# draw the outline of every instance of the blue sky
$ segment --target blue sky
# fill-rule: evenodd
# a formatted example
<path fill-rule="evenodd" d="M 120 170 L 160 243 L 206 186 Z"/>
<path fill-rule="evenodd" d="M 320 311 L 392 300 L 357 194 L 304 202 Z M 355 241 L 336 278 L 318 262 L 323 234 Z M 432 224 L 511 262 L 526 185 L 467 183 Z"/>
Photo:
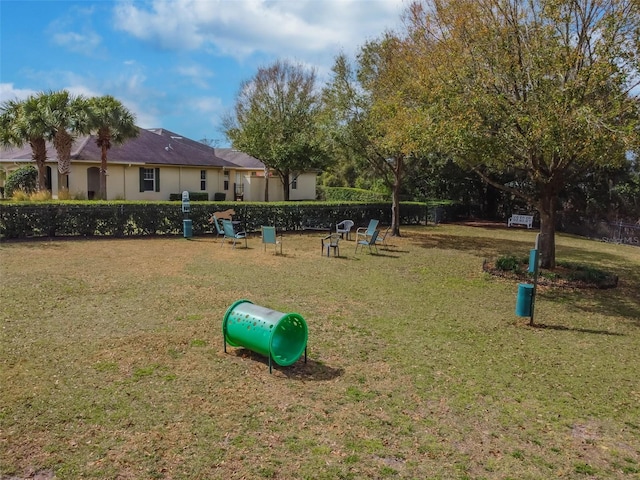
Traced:
<path fill-rule="evenodd" d="M 112 0 L 93 1 L 38 0 L 0 0 L 0 100 L 21 99 L 40 91 L 67 89 L 74 94 L 90 96 L 113 95 L 136 115 L 137 123 L 142 128 L 165 128 L 196 140 L 207 138 L 218 142 L 219 147 L 228 145 L 220 126 L 222 115 L 232 110 L 235 96 L 242 81 L 250 79 L 260 66 L 266 66 L 278 59 L 287 59 L 316 69 L 320 84 L 327 80 L 334 57 L 341 51 L 353 56 L 367 40 L 379 37 L 386 30 L 399 28 L 406 0 Z"/>

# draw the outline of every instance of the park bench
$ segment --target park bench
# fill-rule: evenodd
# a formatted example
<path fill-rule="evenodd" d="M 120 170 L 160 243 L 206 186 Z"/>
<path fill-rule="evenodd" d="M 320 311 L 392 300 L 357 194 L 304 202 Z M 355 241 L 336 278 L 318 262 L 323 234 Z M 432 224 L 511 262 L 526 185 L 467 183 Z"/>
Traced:
<path fill-rule="evenodd" d="M 299 227 L 300 231 L 323 232 L 330 234 L 334 227 L 332 223 L 328 223 L 324 220 L 313 218 L 305 218 L 301 223 Z"/>
<path fill-rule="evenodd" d="M 523 225 L 530 229 L 532 228 L 533 220 L 534 217 L 531 215 L 527 215 L 513 214 L 508 220 L 508 227 L 515 225 Z"/>

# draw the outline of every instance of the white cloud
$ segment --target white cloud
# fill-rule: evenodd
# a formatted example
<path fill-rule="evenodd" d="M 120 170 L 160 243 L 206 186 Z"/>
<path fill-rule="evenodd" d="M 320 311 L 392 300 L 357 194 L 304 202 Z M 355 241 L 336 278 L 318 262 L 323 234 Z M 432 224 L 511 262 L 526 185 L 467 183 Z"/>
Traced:
<path fill-rule="evenodd" d="M 154 0 L 151 11 L 144 10 L 131 2 L 124 2 L 117 5 L 114 10 L 115 16 L 114 27 L 125 31 L 140 39 L 154 42 L 166 49 L 193 49 L 199 47 L 204 40 L 197 30 L 199 22 L 189 4 L 194 3 L 190 0 L 176 2 L 164 0 Z"/>
<path fill-rule="evenodd" d="M 222 112 L 224 108 L 221 99 L 217 97 L 199 97 L 201 98 L 196 98 L 188 102 L 188 107 L 194 110 L 208 115 L 213 114 L 218 114 Z"/>
<path fill-rule="evenodd" d="M 88 55 L 95 55 L 101 43 L 101 37 L 94 32 L 86 32 L 82 33 L 72 32 L 59 32 L 52 35 L 53 41 L 58 45 L 64 47 L 73 52 Z"/>
<path fill-rule="evenodd" d="M 330 50 L 335 54 L 337 49 L 353 50 L 367 40 L 381 35 L 384 31 L 400 24 L 400 16 L 406 4 L 404 0 L 233 0 L 152 0 L 150 10 L 138 3 L 128 2 L 119 4 L 115 9 L 115 26 L 140 39 L 151 42 L 164 49 L 189 50 L 212 46 L 220 53 L 240 58 L 257 52 L 294 57 L 320 53 Z"/>
<path fill-rule="evenodd" d="M 24 100 L 31 95 L 38 93 L 37 91 L 29 89 L 19 89 L 15 88 L 13 83 L 0 83 L 0 102 L 3 102 L 11 100 L 17 100 L 19 101 Z"/>
<path fill-rule="evenodd" d="M 70 51 L 88 56 L 96 56 L 101 54 L 102 37 L 95 32 L 91 26 L 91 17 L 94 13 L 94 8 L 79 8 L 77 7 L 72 9 L 71 13 L 52 21 L 48 26 L 47 31 L 51 38 L 53 43 Z M 75 26 L 74 22 L 79 22 L 81 26 Z"/>
<path fill-rule="evenodd" d="M 108 82 L 104 82 L 70 72 L 62 71 L 54 72 L 38 72 L 34 74 L 34 78 L 48 78 L 53 76 L 59 80 L 59 85 L 52 90 L 68 90 L 73 96 L 95 97 L 109 94 L 121 101 L 124 105 L 136 115 L 137 123 L 145 128 L 149 128 L 160 125 L 157 104 L 164 99 L 164 95 L 144 85 L 145 77 L 140 72 L 131 74 L 124 73 Z M 0 83 L 0 101 L 15 100 L 25 100 L 28 96 L 47 90 L 46 87 L 38 91 L 27 89 L 16 89 L 12 83 Z"/>
<path fill-rule="evenodd" d="M 197 86 L 201 88 L 208 88 L 209 86 L 205 79 L 214 77 L 214 73 L 211 71 L 199 65 L 192 65 L 186 66 L 177 67 L 176 70 L 179 75 L 189 78 L 192 83 Z"/>
<path fill-rule="evenodd" d="M 148 105 L 141 106 L 141 105 L 134 101 L 119 99 L 125 107 L 131 111 L 134 115 L 136 120 L 136 125 L 144 129 L 161 127 L 162 123 L 159 116 L 153 113 L 150 109 Z"/>
<path fill-rule="evenodd" d="M 101 96 L 96 90 L 91 88 L 84 85 L 70 85 L 70 86 L 63 88 L 73 95 L 76 96 L 83 96 L 88 98 L 92 97 Z"/>

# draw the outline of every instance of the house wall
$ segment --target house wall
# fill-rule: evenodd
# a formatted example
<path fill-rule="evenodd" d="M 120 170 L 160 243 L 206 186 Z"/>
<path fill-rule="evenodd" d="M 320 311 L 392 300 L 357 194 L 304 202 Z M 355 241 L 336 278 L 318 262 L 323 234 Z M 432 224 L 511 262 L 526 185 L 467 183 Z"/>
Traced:
<path fill-rule="evenodd" d="M 262 202 L 264 201 L 265 183 L 266 180 L 264 176 L 251 175 L 243 175 L 244 191 L 245 192 L 244 201 Z M 283 194 L 280 180 L 276 177 L 269 178 L 269 201 L 271 202 L 283 200 Z"/>
<path fill-rule="evenodd" d="M 144 200 L 168 200 L 171 193 L 180 193 L 184 191 L 197 192 L 207 192 L 209 200 L 213 200 L 216 192 L 224 192 L 224 178 L 221 169 L 217 169 L 197 167 L 174 167 L 162 166 L 160 169 L 160 192 L 153 192 L 149 191 L 139 192 L 139 167 L 133 167 L 128 170 L 134 170 L 133 175 L 127 171 L 127 199 Z M 202 169 L 206 172 L 205 189 L 201 191 L 201 173 Z M 229 190 L 226 191 L 228 200 L 232 194 L 232 185 L 230 181 Z"/>
<path fill-rule="evenodd" d="M 290 188 L 290 200 L 314 200 L 316 196 L 316 173 L 303 173 L 298 176 L 296 189 Z M 264 201 L 265 176 L 254 176 L 248 175 L 244 177 L 245 187 L 245 201 Z M 282 182 L 279 177 L 270 177 L 269 182 L 269 202 L 284 201 L 284 194 Z"/>
<path fill-rule="evenodd" d="M 247 175 L 243 178 L 245 195 L 244 197 L 245 201 L 249 201 L 258 202 L 264 201 L 264 191 L 265 179 L 264 177 Z"/>
<path fill-rule="evenodd" d="M 213 200 L 215 193 L 224 191 L 223 175 L 220 169 L 164 166 L 159 167 L 151 166 L 145 168 L 160 168 L 160 191 L 140 191 L 140 164 L 115 165 L 111 163 L 108 168 L 107 185 L 107 200 L 123 199 L 130 200 L 148 200 L 152 201 L 169 200 L 170 194 L 184 191 L 201 192 L 201 170 L 206 170 L 205 190 L 208 194 L 209 200 Z M 84 163 L 72 165 L 69 181 L 69 188 L 71 195 L 81 194 L 88 198 L 88 169 L 92 167 L 99 167 L 99 164 Z M 58 191 L 57 178 L 53 178 L 55 182 L 52 186 L 54 193 Z M 229 191 L 226 196 L 229 198 Z"/>
<path fill-rule="evenodd" d="M 303 173 L 297 176 L 297 189 L 290 189 L 290 200 L 315 200 L 316 196 L 316 173 L 310 172 L 312 173 Z"/>
<path fill-rule="evenodd" d="M 145 200 L 156 201 L 169 200 L 170 194 L 185 191 L 200 192 L 200 170 L 206 170 L 206 190 L 209 200 L 213 200 L 216 192 L 226 193 L 226 200 L 233 200 L 233 185 L 236 178 L 236 170 L 228 169 L 229 189 L 224 191 L 224 176 L 222 168 L 185 167 L 171 166 L 146 166 L 160 169 L 160 192 L 150 191 L 140 192 L 140 164 L 120 164 L 108 163 L 107 200 Z M 77 162 L 72 164 L 69 176 L 69 191 L 72 197 L 79 197 L 89 198 L 89 168 L 100 168 L 100 162 Z M 251 175 L 251 171 L 241 170 L 241 176 L 244 186 L 244 201 L 264 202 L 264 175 Z M 305 173 L 298 176 L 297 189 L 290 189 L 290 200 L 302 200 L 315 199 L 316 173 Z M 270 177 L 269 182 L 269 201 L 283 201 L 284 197 L 281 181 L 278 177 Z M 47 162 L 47 166 L 51 167 L 51 177 L 52 196 L 56 199 L 59 188 L 59 181 L 56 162 Z M 8 173 L 19 167 L 21 163 L 13 162 L 9 165 L 1 161 L 4 170 Z"/>

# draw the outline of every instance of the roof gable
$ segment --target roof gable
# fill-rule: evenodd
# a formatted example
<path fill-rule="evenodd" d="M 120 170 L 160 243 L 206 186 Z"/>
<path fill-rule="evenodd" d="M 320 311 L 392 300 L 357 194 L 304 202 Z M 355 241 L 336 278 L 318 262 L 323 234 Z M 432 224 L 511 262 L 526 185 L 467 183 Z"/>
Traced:
<path fill-rule="evenodd" d="M 233 149 L 217 149 L 167 130 L 159 129 L 140 129 L 137 137 L 126 141 L 120 145 L 112 145 L 107 154 L 109 163 L 145 164 L 162 165 L 240 168 L 265 168 L 259 160 L 237 151 L 232 155 L 218 155 L 216 150 L 231 151 Z M 101 162 L 101 149 L 96 145 L 96 135 L 86 135 L 75 138 L 71 151 L 71 161 L 82 161 Z M 20 147 L 16 147 L 0 150 L 0 160 L 27 161 L 32 160 L 32 152 L 28 143 Z M 57 161 L 57 154 L 51 142 L 47 142 L 47 161 Z"/>
<path fill-rule="evenodd" d="M 256 158 L 245 153 L 231 148 L 215 148 L 215 153 L 217 156 L 244 168 L 264 170 L 265 164 Z"/>

